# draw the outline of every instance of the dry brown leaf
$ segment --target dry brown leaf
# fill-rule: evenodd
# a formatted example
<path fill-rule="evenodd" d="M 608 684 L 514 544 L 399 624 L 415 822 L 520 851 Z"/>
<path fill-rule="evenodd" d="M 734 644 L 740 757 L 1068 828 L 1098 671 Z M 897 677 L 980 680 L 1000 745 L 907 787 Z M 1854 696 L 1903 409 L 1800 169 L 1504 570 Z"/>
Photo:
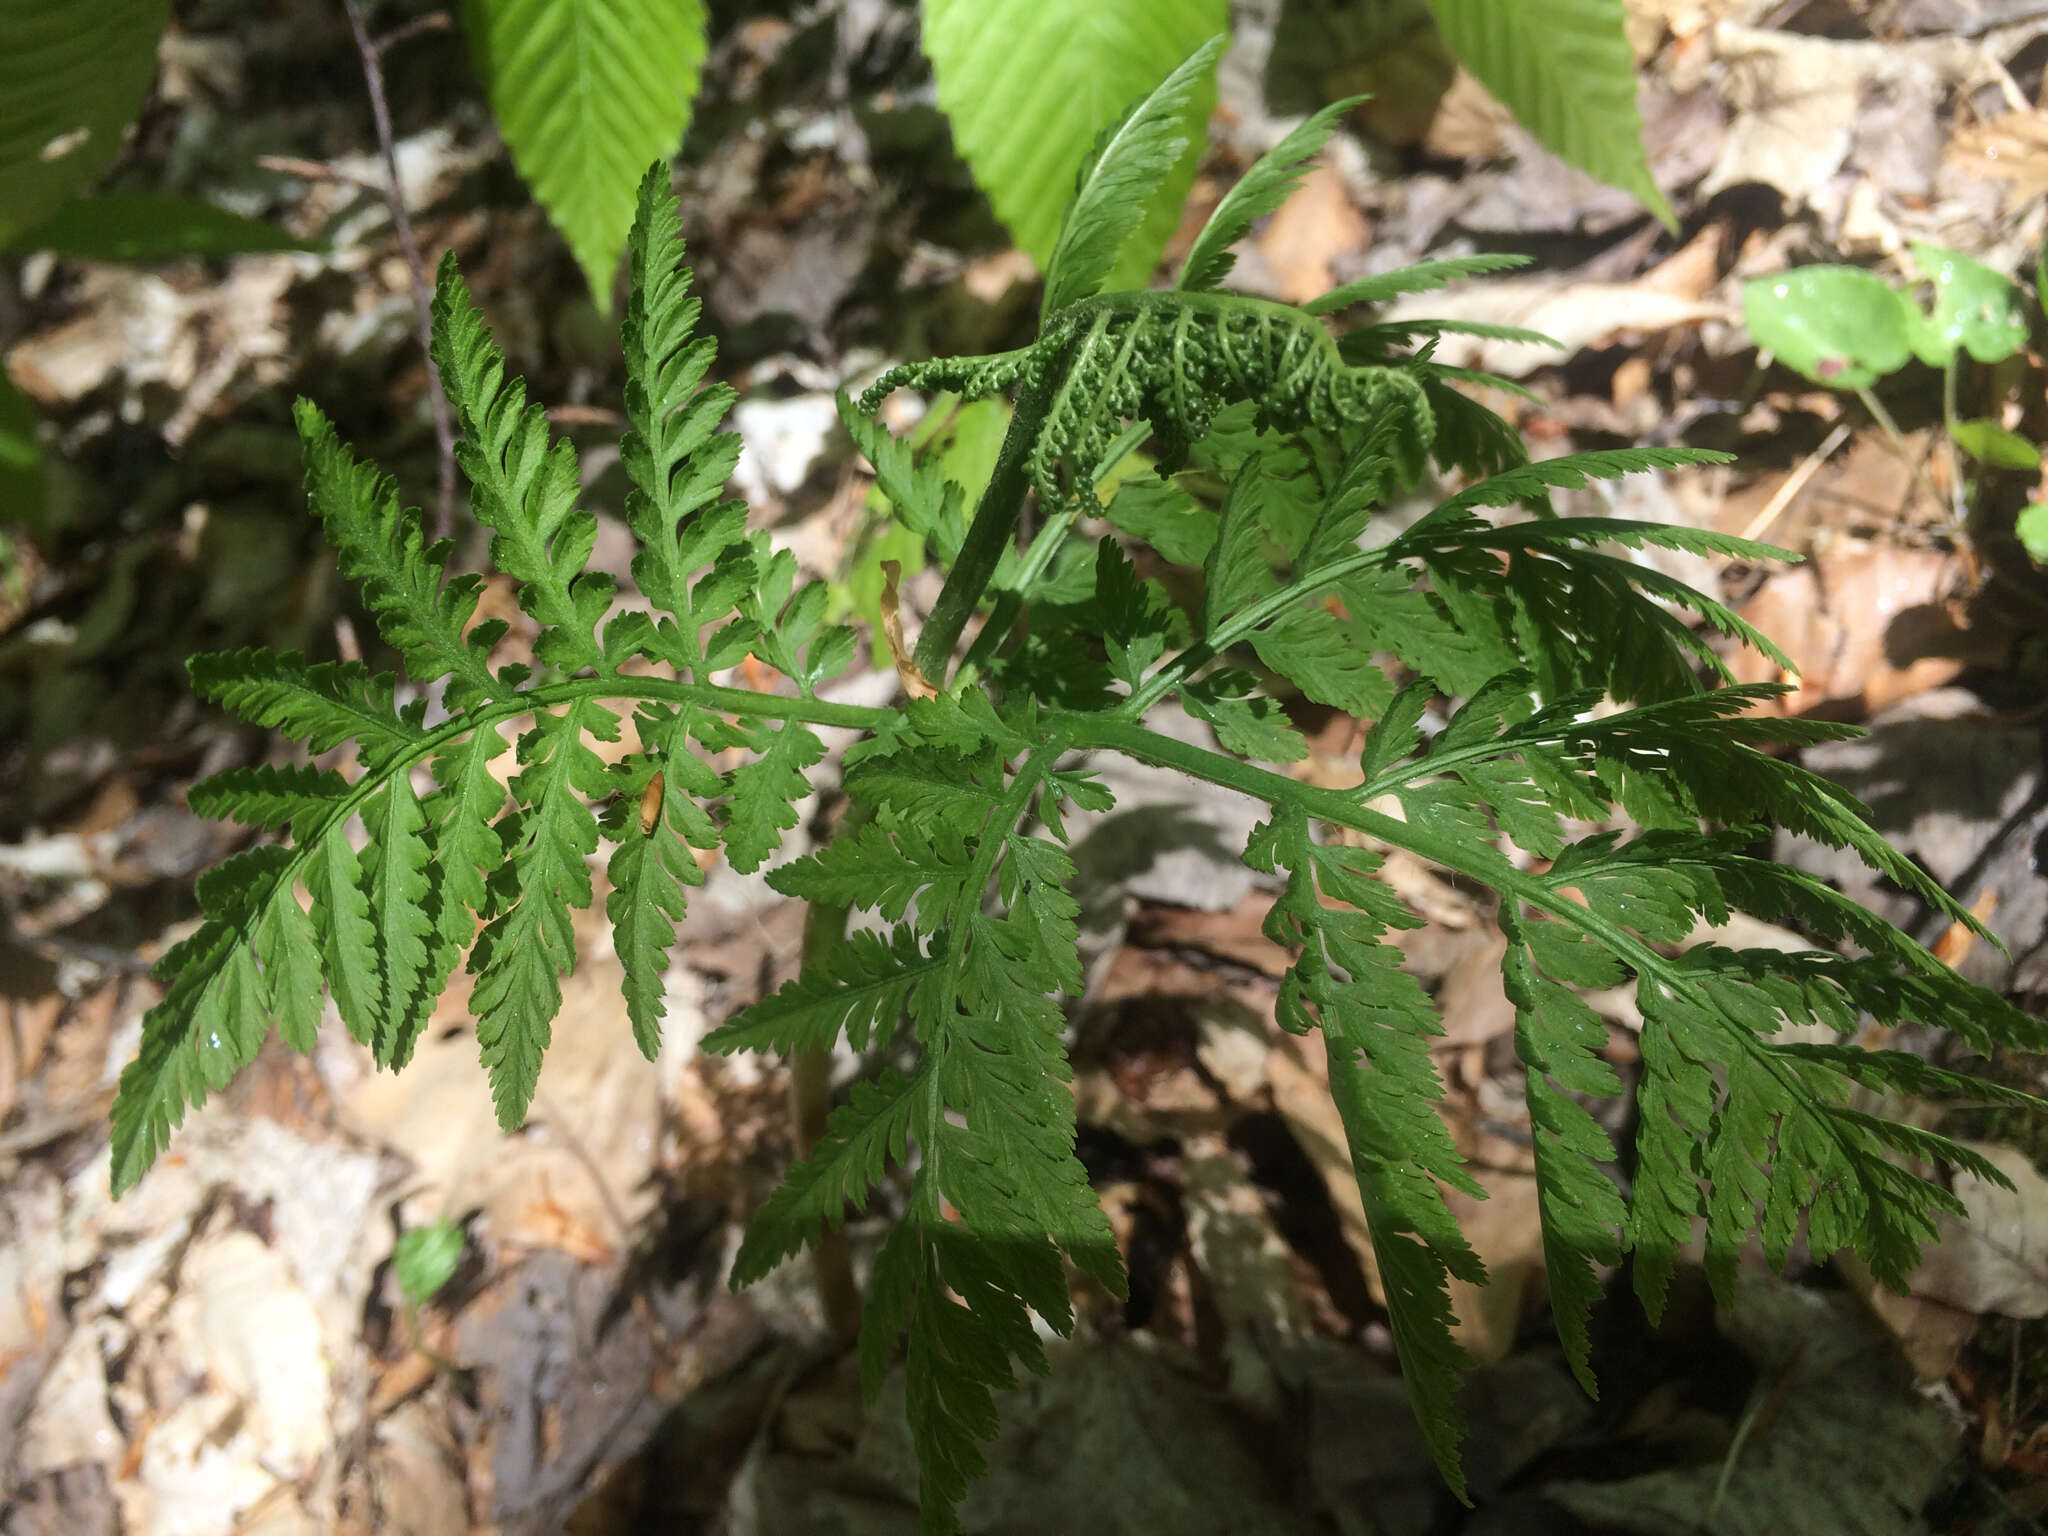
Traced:
<path fill-rule="evenodd" d="M 1726 305 L 1666 293 L 1639 283 L 1577 281 L 1569 277 L 1541 276 L 1491 281 L 1452 292 L 1412 295 L 1389 306 L 1383 317 L 1389 321 L 1430 318 L 1512 325 L 1539 332 L 1561 343 L 1563 351 L 1542 344 L 1445 335 L 1435 355 L 1439 362 L 1515 377 L 1565 360 L 1581 349 L 1625 333 L 1652 333 L 1732 317 Z"/>
<path fill-rule="evenodd" d="M 1125 934 L 1130 945 L 1151 949 L 1191 948 L 1256 969 L 1268 977 L 1282 976 L 1292 963 L 1293 953 L 1266 936 L 1262 926 L 1274 900 L 1271 894 L 1253 891 L 1231 911 L 1216 913 L 1147 903 L 1139 907 Z"/>
<path fill-rule="evenodd" d="M 2007 1145 L 1966 1143 L 2004 1173 L 2015 1187 L 2007 1191 L 1960 1169 L 1954 1176 L 1954 1190 L 1969 1212 L 1964 1222 L 1944 1213 L 1937 1217 L 1941 1236 L 1907 1280 L 1911 1294 L 1974 1313 L 1992 1313 L 2015 1318 L 2048 1317 L 2048 1183 L 2024 1152 Z"/>
<path fill-rule="evenodd" d="M 1507 152 L 1508 142 L 1507 130 L 1514 120 L 1511 113 L 1467 70 L 1460 65 L 1449 88 L 1439 100 L 1422 142 L 1426 152 L 1436 158 L 1474 162 L 1493 161 Z"/>
<path fill-rule="evenodd" d="M 1255 243 L 1277 284 L 1276 296 L 1286 302 L 1301 303 L 1325 293 L 1334 286 L 1333 265 L 1336 259 L 1364 247 L 1370 228 L 1351 201 L 1341 173 L 1325 159 L 1312 166 L 1293 195 L 1273 215 Z"/>
<path fill-rule="evenodd" d="M 2005 113 L 1999 117 L 1957 128 L 1947 147 L 1948 162 L 1977 178 L 2008 182 L 2003 204 L 2006 212 L 2048 196 L 2048 111 L 2032 109 Z"/>
<path fill-rule="evenodd" d="M 900 613 L 899 583 L 901 578 L 901 567 L 897 561 L 884 561 L 880 566 L 885 579 L 880 599 L 880 616 L 886 642 L 906 695 L 914 700 L 936 698 L 939 692 L 917 665 L 906 641 Z"/>
<path fill-rule="evenodd" d="M 1835 542 L 1803 565 L 1775 570 L 1741 610 L 1743 617 L 1777 642 L 1798 669 L 1798 677 L 1782 677 L 1771 660 L 1747 649 L 1730 658 L 1731 669 L 1740 683 L 1791 681 L 1797 688 L 1769 708 L 1776 714 L 1858 718 L 1948 682 L 1961 672 L 1983 642 L 1958 629 L 1944 602 L 1957 574 L 1953 556 L 1942 552 L 1844 541 Z"/>

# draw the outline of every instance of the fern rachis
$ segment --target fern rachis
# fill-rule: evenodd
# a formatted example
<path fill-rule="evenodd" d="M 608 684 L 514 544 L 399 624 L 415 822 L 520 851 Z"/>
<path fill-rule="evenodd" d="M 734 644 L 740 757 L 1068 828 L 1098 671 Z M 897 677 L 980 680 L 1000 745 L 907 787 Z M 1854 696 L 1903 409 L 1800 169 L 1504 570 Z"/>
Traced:
<path fill-rule="evenodd" d="M 1852 849 L 1958 922 L 1975 921 L 1870 832 L 1854 800 L 1773 752 L 1835 731 L 1744 714 L 1758 691 L 1703 686 L 1715 655 L 1665 604 L 1765 646 L 1719 604 L 1602 551 L 1616 542 L 1772 556 L 1713 533 L 1601 519 L 1487 524 L 1477 509 L 1540 500 L 1551 486 L 1685 461 L 1682 450 L 1636 450 L 1520 465 L 1423 356 L 1353 363 L 1316 313 L 1203 291 L 1095 295 L 1115 241 L 1062 240 L 1088 260 L 1050 285 L 1067 299 L 1024 353 L 901 369 L 885 381 L 1020 391 L 1005 458 L 964 533 L 957 487 L 866 421 L 854 429 L 890 492 L 956 560 L 916 661 L 944 690 L 894 710 L 829 703 L 817 689 L 850 660 L 852 636 L 824 625 L 825 593 L 755 535 L 722 490 L 734 453 L 696 322 L 665 173 L 642 185 L 624 333 L 635 581 L 655 611 L 612 613 L 609 583 L 584 571 L 596 525 L 577 504 L 575 462 L 506 368 L 451 267 L 437 301 L 437 354 L 461 420 L 476 509 L 537 633 L 538 676 L 491 661 L 496 628 L 472 624 L 479 590 L 308 406 L 300 413 L 311 501 L 413 685 L 439 685 L 445 721 L 400 704 L 395 675 L 256 652 L 194 660 L 201 693 L 320 752 L 354 742 L 357 776 L 304 768 L 239 768 L 193 789 L 194 809 L 281 831 L 199 882 L 200 927 L 163 961 L 167 989 L 120 1084 L 111 1169 L 117 1190 L 139 1180 L 182 1116 L 251 1058 L 272 1020 L 294 1048 L 310 1048 L 320 983 L 381 1065 L 396 1067 L 466 949 L 483 1056 L 506 1125 L 525 1114 L 602 845 L 634 1039 L 655 1050 L 667 956 L 704 848 L 748 869 L 769 862 L 823 751 L 813 726 L 856 729 L 844 783 L 860 813 L 831 844 L 770 871 L 775 889 L 821 906 L 872 906 L 884 927 L 825 946 L 797 980 L 721 1025 L 706 1048 L 802 1050 L 910 1036 L 915 1064 L 857 1086 L 748 1232 L 733 1279 L 751 1280 L 868 1205 L 894 1163 L 909 1191 L 875 1262 L 860 1350 L 871 1390 L 905 1348 L 928 1530 L 949 1529 L 1016 1363 L 1045 1364 L 1033 1316 L 1068 1331 L 1067 1264 L 1118 1290 L 1122 1264 L 1078 1161 L 1059 1002 L 1081 986 L 1064 813 L 1110 808 L 1088 756 L 1118 751 L 1248 795 L 1270 811 L 1244 856 L 1282 884 L 1267 931 L 1300 954 L 1279 990 L 1283 1025 L 1322 1030 L 1402 1357 L 1430 1445 L 1455 1483 L 1459 1435 L 1447 1279 L 1482 1275 L 1441 1197 L 1468 1179 L 1436 1112 L 1432 1003 L 1396 966 L 1386 931 L 1419 922 L 1374 875 L 1373 856 L 1317 838 L 1316 827 L 1352 829 L 1496 891 L 1529 1100 L 1555 1319 L 1583 1378 L 1598 1267 L 1633 1251 L 1637 1286 L 1654 1312 L 1678 1250 L 1700 1229 L 1717 1286 L 1753 1230 L 1779 1263 L 1802 1219 L 1815 1254 L 1850 1248 L 1897 1284 L 1954 1198 L 1911 1168 L 1933 1159 L 1998 1177 L 1963 1147 L 1861 1113 L 1852 1085 L 1997 1097 L 2000 1091 L 1908 1056 L 1779 1042 L 1783 1027 L 1913 1019 L 1945 1026 L 1975 1049 L 2042 1047 L 2043 1029 L 1817 881 L 1748 854 L 1747 830 L 1774 822 Z M 1633 983 L 1645 1019 L 1636 1180 L 1626 1193 L 1607 1174 L 1615 1149 L 1575 1096 L 1619 1093 L 1579 989 Z M 1247 656 L 1305 695 L 1371 720 L 1356 789 L 1315 788 L 1263 766 L 1306 750 Z M 1101 509 L 1123 533 L 1086 544 L 1076 516 L 1140 419 L 1222 495 L 1159 479 Z M 1499 469 L 1391 541 L 1361 548 L 1372 515 L 1428 458 Z M 1799 926 L 1854 953 L 1760 954 L 1677 947 L 1736 908 Z M 1202 562 L 1202 601 L 1184 612 L 1126 554 L 1137 529 Z M 1201 282 L 1303 151 L 1295 138 L 1198 243 Z M 1224 748 L 1200 748 L 1146 728 L 1147 710 L 1177 696 Z M 1060 513 L 993 586 L 1031 488 Z M 793 684 L 771 695 L 718 681 L 750 651 Z M 1169 135 L 1131 134 L 1125 179 L 1178 152 Z M 966 667 L 946 678 L 966 620 L 993 605 Z M 609 767 L 588 745 L 631 726 L 638 744 Z M 1453 700 L 1445 727 L 1426 740 L 1419 722 L 1432 699 Z M 1569 823 L 1620 820 L 1637 830 L 1578 837 Z M 1399 689 L 1371 655 L 1393 655 L 1410 681 Z"/>

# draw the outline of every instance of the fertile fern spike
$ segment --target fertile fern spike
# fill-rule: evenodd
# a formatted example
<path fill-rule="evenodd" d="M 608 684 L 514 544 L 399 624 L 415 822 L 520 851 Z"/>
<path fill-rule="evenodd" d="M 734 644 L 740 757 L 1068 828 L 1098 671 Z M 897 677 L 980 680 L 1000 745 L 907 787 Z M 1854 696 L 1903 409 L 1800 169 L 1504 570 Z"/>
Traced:
<path fill-rule="evenodd" d="M 1247 795 L 1268 809 L 1244 856 L 1281 885 L 1266 931 L 1298 951 L 1276 998 L 1284 1028 L 1321 1031 L 1398 1348 L 1428 1446 L 1461 1488 L 1451 1281 L 1485 1278 L 1443 1195 L 1475 1187 L 1438 1112 L 1434 1003 L 1401 969 L 1387 932 L 1419 922 L 1346 839 L 1401 849 L 1497 895 L 1527 1099 L 1554 1322 L 1585 1385 L 1602 1269 L 1631 1254 L 1637 1290 L 1654 1314 L 1685 1246 L 1703 1235 L 1708 1277 L 1725 1295 L 1741 1252 L 1852 1251 L 1897 1285 L 1958 1200 L 1923 1169 L 1998 1170 L 1962 1146 L 1866 1111 L 1867 1090 L 2032 1101 L 1914 1056 L 1855 1048 L 1864 1021 L 1934 1025 L 1977 1054 L 2048 1047 L 2048 1032 L 1822 882 L 1749 852 L 1773 825 L 1846 849 L 1972 932 L 1983 925 L 1872 832 L 1859 804 L 1785 755 L 1841 730 L 1756 715 L 1771 689 L 1710 687 L 1723 663 L 1682 615 L 1777 654 L 1722 605 L 1614 552 L 1644 545 L 1761 559 L 1783 554 L 1707 532 L 1597 518 L 1491 523 L 1480 510 L 1545 499 L 1552 487 L 1713 457 L 1637 449 L 1522 464 L 1511 434 L 1425 355 L 1351 363 L 1314 313 L 1213 292 L 1095 294 L 1129 219 L 1111 190 L 1141 183 L 1180 134 L 1169 89 L 1104 138 L 1063 236 L 1056 304 L 1030 349 L 900 370 L 884 379 L 1021 391 L 1005 459 L 964 534 L 959 490 L 868 421 L 852 430 L 915 529 L 957 562 L 919 642 L 938 675 L 1009 548 L 1024 490 L 1085 506 L 1136 420 L 1222 490 L 1211 506 L 1168 479 L 1131 480 L 1107 509 L 1121 535 L 1083 544 L 1069 504 L 1014 561 L 969 662 L 980 678 L 888 710 L 819 698 L 853 642 L 723 488 L 736 456 L 689 293 L 665 170 L 642 186 L 624 338 L 636 606 L 583 567 L 595 537 L 572 457 L 513 379 L 452 267 L 441 278 L 435 350 L 461 422 L 476 511 L 533 627 L 537 674 L 491 661 L 499 627 L 474 622 L 479 587 L 309 406 L 300 411 L 310 498 L 406 676 L 255 651 L 194 659 L 198 692 L 322 755 L 352 742 L 356 766 L 243 767 L 193 787 L 193 808 L 290 837 L 248 848 L 198 882 L 199 923 L 158 965 L 166 987 L 119 1086 L 111 1163 L 117 1191 L 139 1179 L 184 1114 L 253 1057 L 269 1027 L 310 1050 L 324 990 L 381 1066 L 401 1065 L 465 951 L 481 1049 L 506 1123 L 526 1110 L 607 839 L 606 902 L 635 1040 L 655 1050 L 674 926 L 713 849 L 741 870 L 770 861 L 824 752 L 817 726 L 853 728 L 844 785 L 861 812 L 841 837 L 768 875 L 776 890 L 828 907 L 865 905 L 878 919 L 706 1038 L 710 1050 L 893 1046 L 906 1064 L 856 1088 L 741 1244 L 733 1280 L 754 1279 L 857 1211 L 887 1220 L 866 1300 L 860 1368 L 872 1394 L 901 1351 L 928 1536 L 950 1532 L 1018 1365 L 1046 1367 L 1042 1333 L 1075 1327 L 1066 1267 L 1122 1293 L 1116 1241 L 1078 1161 L 1061 1002 L 1082 988 L 1067 812 L 1110 808 L 1087 756 L 1114 750 Z M 1632 1180 L 1586 1100 L 1622 1092 L 1583 990 L 1632 986 L 1643 1021 Z M 1296 692 L 1369 721 L 1354 788 L 1319 788 L 1256 765 L 1305 753 L 1283 703 Z M 1427 454 L 1501 469 L 1388 541 L 1372 542 L 1369 522 Z M 1220 278 L 1234 230 L 1269 205 L 1325 124 L 1291 138 L 1197 248 L 1190 287 Z M 1843 950 L 1737 952 L 1690 940 L 1742 910 Z M 1125 548 L 1136 539 L 1200 571 L 1199 598 L 1182 608 Z M 1327 309 L 1481 269 L 1464 259 L 1341 289 Z M 1174 697 L 1213 730 L 1220 752 L 1147 729 L 1152 707 Z M 749 653 L 787 682 L 765 693 L 720 682 Z M 610 762 L 590 745 L 625 735 L 638 739 Z"/>
<path fill-rule="evenodd" d="M 1049 390 L 1048 424 L 1029 457 L 1031 481 L 1044 506 L 1056 507 L 1079 495 L 1088 472 L 1132 421 L 1148 421 L 1160 446 L 1161 470 L 1176 469 L 1222 409 L 1238 401 L 1256 404 L 1261 424 L 1280 430 L 1359 434 L 1377 424 L 1393 423 L 1395 461 L 1408 478 L 1419 474 L 1434 438 L 1434 419 L 1420 380 L 1406 368 L 1348 365 L 1324 325 L 1289 306 L 1239 295 L 1168 291 L 1110 294 L 1079 301 L 1047 319 L 1037 342 L 1008 354 L 901 365 L 882 374 L 861 397 L 860 408 L 871 415 L 890 391 L 904 387 L 951 390 L 970 400 L 1015 386 Z"/>

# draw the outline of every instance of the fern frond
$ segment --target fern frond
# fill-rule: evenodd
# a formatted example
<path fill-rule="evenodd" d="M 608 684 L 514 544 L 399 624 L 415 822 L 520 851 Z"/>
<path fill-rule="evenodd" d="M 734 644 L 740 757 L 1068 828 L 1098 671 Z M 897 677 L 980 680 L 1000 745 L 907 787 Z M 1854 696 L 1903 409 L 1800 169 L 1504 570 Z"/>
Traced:
<path fill-rule="evenodd" d="M 839 417 L 857 448 L 874 469 L 877 484 L 899 521 L 933 547 L 942 562 L 950 564 L 958 555 L 966 531 L 962 487 L 951 481 L 938 461 L 918 455 L 864 409 L 857 409 L 843 390 L 835 396 Z"/>
<path fill-rule="evenodd" d="M 491 560 L 520 583 L 520 606 L 541 625 L 534 652 L 541 661 L 569 672 L 606 664 L 594 630 L 610 604 L 613 583 L 607 575 L 583 571 L 598 534 L 595 518 L 576 507 L 580 491 L 574 451 L 566 441 L 552 441 L 544 408 L 527 402 L 524 383 L 507 379 L 504 357 L 468 292 L 451 252 L 441 263 L 434 302 L 434 359 L 462 433 L 456 457 L 472 488 L 472 511 L 492 531 Z"/>
<path fill-rule="evenodd" d="M 301 399 L 295 407 L 310 506 L 337 552 L 342 573 L 357 581 L 385 639 L 399 652 L 413 681 L 423 684 L 447 677 L 446 704 L 452 709 L 510 692 L 488 669 L 489 650 L 504 630 L 501 621 L 470 627 L 484 583 L 474 574 L 445 579 L 451 542 L 428 544 L 418 512 L 401 507 L 395 484 L 372 466 L 360 463 L 340 442 L 327 418 L 310 402 Z"/>
<path fill-rule="evenodd" d="M 379 1065 L 395 1068 L 407 1062 L 442 978 L 436 976 L 430 996 L 428 984 L 429 944 L 435 934 L 438 899 L 430 875 L 432 854 L 424 811 L 408 773 L 395 772 L 361 804 L 368 840 L 361 854 L 362 884 L 375 934 L 376 954 L 384 983 L 379 1017 L 387 1023 L 387 1038 L 378 1042 Z"/>
<path fill-rule="evenodd" d="M 1198 49 L 1116 125 L 1106 130 L 1081 168 L 1047 269 L 1043 312 L 1048 318 L 1095 294 L 1109 276 L 1123 248 L 1143 220 L 1151 192 L 1180 159 L 1188 144 L 1187 108 L 1198 84 L 1220 57 L 1225 39 L 1219 35 Z"/>
<path fill-rule="evenodd" d="M 825 1229 L 841 1226 L 847 1205 L 865 1211 L 871 1191 L 881 1183 L 887 1162 L 906 1160 L 910 1125 L 919 1097 L 928 1087 L 925 1071 L 911 1076 L 890 1070 L 874 1081 L 854 1084 L 847 1103 L 834 1110 L 827 1121 L 826 1135 L 806 1159 L 792 1167 L 783 1182 L 753 1216 L 732 1266 L 732 1284 L 751 1284 L 815 1239 Z"/>
<path fill-rule="evenodd" d="M 353 739 L 365 766 L 375 768 L 422 742 L 418 706 L 400 712 L 395 703 L 396 678 L 389 674 L 374 675 L 358 662 L 308 663 L 300 653 L 251 649 L 229 653 L 202 653 L 187 662 L 195 693 L 230 710 L 248 723 L 276 730 L 301 741 L 316 755 Z"/>
<path fill-rule="evenodd" d="M 879 1026 L 886 1030 L 902 1012 L 913 990 L 933 978 L 948 962 L 943 948 L 926 955 L 915 931 L 900 925 L 887 937 L 856 931 L 817 968 L 786 984 L 775 993 L 739 1013 L 704 1038 L 702 1048 L 717 1054 L 743 1050 L 811 1050 L 827 1048 L 842 1032 L 854 1049 L 865 1049 Z"/>
<path fill-rule="evenodd" d="M 589 905 L 594 895 L 586 859 L 598 846 L 598 825 L 584 798 L 608 789 L 601 760 L 582 740 L 586 731 L 603 739 L 616 739 L 616 717 L 599 705 L 580 699 L 557 714 L 541 713 L 517 747 L 523 770 L 511 783 L 519 807 L 508 860 L 491 879 L 491 903 L 496 913 L 477 940 L 468 968 L 478 977 L 471 998 L 481 1050 L 501 1125 L 510 1130 L 521 1124 L 533 1095 L 552 1022 L 561 1005 L 560 977 L 574 969 L 577 953 L 571 910 Z"/>
<path fill-rule="evenodd" d="M 1309 163 L 1320 153 L 1340 120 L 1368 98 L 1358 95 L 1333 102 L 1305 120 L 1249 168 L 1219 202 L 1189 250 L 1176 286 L 1189 292 L 1216 288 L 1235 265 L 1235 256 L 1228 248 L 1246 236 L 1255 220 L 1276 212 L 1298 187 Z"/>
<path fill-rule="evenodd" d="M 1460 278 L 1510 270 L 1528 265 L 1532 257 L 1504 254 L 1483 254 L 1432 260 L 1347 283 L 1300 306 L 1308 315 L 1329 315 L 1360 304 L 1380 303 L 1398 296 L 1441 289 Z"/>
<path fill-rule="evenodd" d="M 231 820 L 262 829 L 290 828 L 301 842 L 335 813 L 350 787 L 335 771 L 305 766 L 256 765 L 224 771 L 194 785 L 187 793 L 188 808 L 197 816 Z"/>
<path fill-rule="evenodd" d="M 629 429 L 620 442 L 621 462 L 633 487 L 627 498 L 625 515 L 639 545 L 632 571 L 640 590 L 661 613 L 646 651 L 686 675 L 711 670 L 703 646 L 702 629 L 730 614 L 732 589 L 752 584 L 751 550 L 746 537 L 744 504 L 723 495 L 741 451 L 738 435 L 718 430 L 735 399 L 730 385 L 704 383 L 716 351 L 712 340 L 695 335 L 700 310 L 683 257 L 679 210 L 666 164 L 656 164 L 642 180 L 628 247 L 632 289 L 621 332 L 627 367 L 626 407 Z M 725 579 L 691 589 L 690 576 L 704 566 L 725 567 Z"/>
<path fill-rule="evenodd" d="M 1388 928 L 1420 925 L 1392 893 L 1369 878 L 1379 860 L 1357 849 L 1319 847 L 1310 840 L 1307 818 L 1297 810 L 1276 808 L 1275 817 L 1255 831 L 1245 854 L 1249 865 L 1288 881 L 1264 924 L 1268 937 L 1303 950 L 1280 985 L 1279 1022 L 1298 1033 L 1319 1027 L 1326 1043 L 1331 1091 L 1343 1121 L 1388 1302 L 1395 1342 L 1425 1441 L 1456 1492 L 1464 1493 L 1457 1451 L 1465 1426 L 1455 1398 L 1465 1355 L 1450 1336 L 1449 1278 L 1483 1284 L 1487 1272 L 1463 1237 L 1440 1192 L 1443 1183 L 1481 1197 L 1434 1108 L 1444 1090 L 1429 1057 L 1428 1040 L 1443 1031 L 1435 1009 L 1417 982 L 1400 970 L 1400 951 L 1381 941 Z"/>

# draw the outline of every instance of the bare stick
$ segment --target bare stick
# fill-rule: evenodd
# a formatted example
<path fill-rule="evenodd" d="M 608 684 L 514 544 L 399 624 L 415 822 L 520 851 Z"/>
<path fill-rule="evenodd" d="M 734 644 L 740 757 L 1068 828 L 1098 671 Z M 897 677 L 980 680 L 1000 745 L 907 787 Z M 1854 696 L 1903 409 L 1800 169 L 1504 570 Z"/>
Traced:
<path fill-rule="evenodd" d="M 404 201 L 396 157 L 394 138 L 381 66 L 382 47 L 411 33 L 403 27 L 382 45 L 370 37 L 358 0 L 342 0 L 359 53 L 388 184 L 385 192 L 400 249 L 410 275 L 416 326 L 427 364 L 429 394 L 438 451 L 438 508 L 433 530 L 436 539 L 449 537 L 453 530 L 455 487 L 454 433 L 449 403 L 431 352 L 432 322 L 431 302 L 432 286 Z"/>

